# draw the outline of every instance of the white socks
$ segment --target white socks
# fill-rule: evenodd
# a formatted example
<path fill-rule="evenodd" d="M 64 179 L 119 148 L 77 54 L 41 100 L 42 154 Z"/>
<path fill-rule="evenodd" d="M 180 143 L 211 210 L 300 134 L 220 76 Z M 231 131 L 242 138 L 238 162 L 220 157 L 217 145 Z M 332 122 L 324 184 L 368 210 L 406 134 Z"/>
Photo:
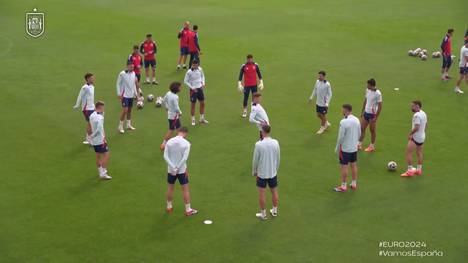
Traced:
<path fill-rule="evenodd" d="M 352 180 L 351 185 L 356 186 L 357 185 L 357 181 L 356 180 Z"/>
<path fill-rule="evenodd" d="M 172 208 L 172 201 L 167 201 L 167 208 L 170 209 Z"/>
<path fill-rule="evenodd" d="M 341 186 L 342 188 L 346 188 L 347 186 L 347 182 L 342 182 Z"/>
<path fill-rule="evenodd" d="M 119 129 L 122 129 L 123 127 L 123 121 L 119 121 Z"/>
<path fill-rule="evenodd" d="M 422 165 L 417 165 L 417 170 L 421 170 L 422 169 Z"/>
<path fill-rule="evenodd" d="M 186 212 L 190 212 L 192 210 L 191 207 L 190 203 L 189 203 L 185 204 L 185 206 Z"/>
<path fill-rule="evenodd" d="M 415 168 L 411 165 L 408 165 L 408 170 L 410 171 L 414 169 Z"/>
<path fill-rule="evenodd" d="M 107 174 L 107 169 L 101 166 L 99 168 L 98 166 L 99 175 L 102 176 Z"/>
<path fill-rule="evenodd" d="M 205 118 L 204 114 L 201 114 L 200 117 L 201 120 L 204 120 Z"/>
<path fill-rule="evenodd" d="M 128 119 L 127 122 L 127 128 L 131 126 L 131 120 Z"/>
<path fill-rule="evenodd" d="M 277 207 L 273 206 L 272 211 L 273 213 L 277 213 Z"/>

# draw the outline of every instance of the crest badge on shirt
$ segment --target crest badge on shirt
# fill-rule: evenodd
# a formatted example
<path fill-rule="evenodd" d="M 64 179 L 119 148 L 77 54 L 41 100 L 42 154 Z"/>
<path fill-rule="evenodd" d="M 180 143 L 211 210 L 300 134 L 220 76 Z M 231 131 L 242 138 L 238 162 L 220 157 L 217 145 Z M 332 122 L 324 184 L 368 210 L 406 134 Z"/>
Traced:
<path fill-rule="evenodd" d="M 45 15 L 43 12 L 39 12 L 35 7 L 32 12 L 27 12 L 25 16 L 25 23 L 26 33 L 30 36 L 35 38 L 39 37 L 44 34 L 45 28 Z"/>

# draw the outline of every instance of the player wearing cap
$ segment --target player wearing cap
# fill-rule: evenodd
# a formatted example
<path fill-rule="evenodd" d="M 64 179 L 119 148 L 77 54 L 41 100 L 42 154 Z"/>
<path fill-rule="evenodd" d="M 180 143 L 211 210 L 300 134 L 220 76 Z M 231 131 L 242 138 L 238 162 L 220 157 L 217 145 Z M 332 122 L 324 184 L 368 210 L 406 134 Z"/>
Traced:
<path fill-rule="evenodd" d="M 315 85 L 311 95 L 309 98 L 309 102 L 313 100 L 314 96 L 318 97 L 316 98 L 316 108 L 317 116 L 321 121 L 321 125 L 320 129 L 315 134 L 322 134 L 325 130 L 329 128 L 331 125 L 327 119 L 326 115 L 328 111 L 329 104 L 331 100 L 332 96 L 332 91 L 330 82 L 326 80 L 326 72 L 321 70 L 318 74 L 318 78 Z"/>
<path fill-rule="evenodd" d="M 198 99 L 200 106 L 199 112 L 200 110 L 200 117 L 199 122 L 206 124 L 209 122 L 205 119 L 205 98 L 204 94 L 205 82 L 205 78 L 203 70 L 199 65 L 199 61 L 196 60 L 191 63 L 191 68 L 187 71 L 184 79 L 184 83 L 188 86 L 190 90 L 191 112 L 191 124 L 196 126 L 195 115 L 195 107 Z"/>
<path fill-rule="evenodd" d="M 461 94 L 465 93 L 460 89 L 460 85 L 463 79 L 465 79 L 465 80 L 468 85 L 468 41 L 465 41 L 465 45 L 461 47 L 460 54 L 460 60 L 459 69 L 460 75 L 458 80 L 457 81 L 456 86 L 454 91 L 457 93 Z"/>
<path fill-rule="evenodd" d="M 262 140 L 263 139 L 262 134 L 262 127 L 266 125 L 270 125 L 268 116 L 264 108 L 260 104 L 262 96 L 261 94 L 257 92 L 257 93 L 253 94 L 253 99 L 252 97 L 253 102 L 251 108 L 249 119 L 250 122 L 256 124 L 260 132 L 260 140 Z"/>
<path fill-rule="evenodd" d="M 104 109 L 105 105 L 102 101 L 98 101 L 95 106 L 95 110 L 90 116 L 90 120 L 91 130 L 90 139 L 91 143 L 94 148 L 96 155 L 96 162 L 100 178 L 104 180 L 109 180 L 113 178 L 108 175 L 107 169 L 107 165 L 109 157 L 109 151 L 105 134 L 104 127 Z"/>
<path fill-rule="evenodd" d="M 169 90 L 166 94 L 163 99 L 167 112 L 168 118 L 169 128 L 164 137 L 163 141 L 160 146 L 160 150 L 164 150 L 167 142 L 171 137 L 173 133 L 181 127 L 180 117 L 182 113 L 179 106 L 179 98 L 177 94 L 180 90 L 182 84 L 179 82 L 174 82 L 169 85 Z"/>
<path fill-rule="evenodd" d="M 78 96 L 75 105 L 72 107 L 75 109 L 79 108 L 81 103 L 81 108 L 84 116 L 87 123 L 85 141 L 84 139 L 83 144 L 90 145 L 90 139 L 89 134 L 91 134 L 91 127 L 89 121 L 89 116 L 93 113 L 95 109 L 94 100 L 94 84 L 95 78 L 92 73 L 86 73 L 84 77 L 86 83 L 82 87 Z"/>
<path fill-rule="evenodd" d="M 117 95 L 121 103 L 122 107 L 118 129 L 118 131 L 122 134 L 125 132 L 123 126 L 125 117 L 127 121 L 126 128 L 129 130 L 135 130 L 131 123 L 131 113 L 133 105 L 133 101 L 135 97 L 139 97 L 140 91 L 139 85 L 134 70 L 134 65 L 132 61 L 127 61 L 127 68 L 119 73 L 116 85 L 117 91 Z"/>
<path fill-rule="evenodd" d="M 372 78 L 367 81 L 367 86 L 365 98 L 362 109 L 361 118 L 361 133 L 359 141 L 358 148 L 361 149 L 362 147 L 362 143 L 365 137 L 365 132 L 368 126 L 370 127 L 371 137 L 371 142 L 369 146 L 365 150 L 365 152 L 371 152 L 375 151 L 376 133 L 376 125 L 382 109 L 382 96 L 381 91 L 377 89 L 376 85 L 376 81 Z"/>
<path fill-rule="evenodd" d="M 425 132 L 427 124 L 427 117 L 426 113 L 421 109 L 423 104 L 419 101 L 413 101 L 411 105 L 411 109 L 414 114 L 412 120 L 412 129 L 408 137 L 408 141 L 406 153 L 406 159 L 408 164 L 408 168 L 406 172 L 400 175 L 403 177 L 409 177 L 415 175 L 422 175 L 423 151 L 423 145 L 425 141 Z M 415 150 L 416 152 L 418 162 L 416 170 L 412 165 L 412 155 Z"/>
<path fill-rule="evenodd" d="M 267 220 L 265 191 L 267 184 L 271 191 L 273 207 L 270 211 L 272 217 L 276 217 L 278 212 L 278 205 L 279 199 L 277 187 L 278 186 L 277 175 L 280 164 L 280 147 L 278 141 L 270 137 L 271 127 L 265 124 L 262 128 L 262 134 L 263 140 L 256 142 L 253 157 L 253 174 L 256 178 L 256 183 L 259 193 L 259 199 L 260 213 L 256 213 L 256 217 L 262 220 Z"/>
<path fill-rule="evenodd" d="M 151 83 L 157 85 L 158 83 L 156 80 L 155 76 L 156 60 L 155 55 L 157 52 L 157 46 L 155 42 L 152 38 L 152 34 L 148 34 L 146 35 L 146 39 L 140 46 L 140 51 L 144 56 L 144 64 L 146 76 L 145 84 L 147 84 Z M 150 83 L 150 79 L 149 68 L 151 66 L 152 76 L 152 80 Z"/>
<path fill-rule="evenodd" d="M 442 74 L 441 79 L 445 81 L 445 80 L 449 80 L 451 78 L 448 74 L 449 69 L 452 63 L 452 57 L 451 59 L 452 51 L 451 53 L 452 47 L 451 43 L 454 30 L 449 28 L 445 36 L 442 41 L 441 46 L 443 62 L 442 63 Z"/>
<path fill-rule="evenodd" d="M 347 192 L 347 184 L 348 168 L 350 164 L 352 172 L 352 181 L 350 185 L 353 190 L 357 190 L 357 181 L 358 171 L 357 162 L 358 140 L 360 136 L 361 130 L 359 119 L 352 114 L 352 106 L 349 104 L 344 104 L 342 107 L 342 111 L 344 118 L 340 121 L 340 125 L 337 142 L 335 149 L 335 152 L 339 154 L 339 160 L 341 168 L 341 177 L 342 181 L 340 186 L 335 187 L 333 190 L 336 192 Z"/>
<path fill-rule="evenodd" d="M 253 61 L 253 55 L 249 54 L 247 57 L 247 62 L 241 66 L 238 82 L 238 88 L 241 93 L 242 91 L 244 95 L 243 102 L 243 110 L 242 117 L 245 118 L 247 117 L 247 106 L 250 93 L 257 93 L 257 87 L 262 91 L 264 87 L 262 77 L 258 64 Z M 257 79 L 258 76 L 258 81 Z M 242 82 L 243 79 L 243 84 Z"/>
<path fill-rule="evenodd" d="M 191 208 L 190 200 L 189 185 L 187 165 L 186 163 L 188 159 L 191 145 L 185 138 L 188 136 L 188 129 L 182 126 L 178 131 L 177 136 L 170 139 L 167 143 L 164 152 L 164 158 L 168 166 L 168 177 L 167 175 L 168 189 L 166 195 L 166 211 L 170 214 L 173 210 L 173 204 L 172 206 L 173 199 L 174 185 L 177 179 L 182 187 L 183 196 L 185 207 L 185 216 L 193 216 L 199 212 L 195 209 Z"/>

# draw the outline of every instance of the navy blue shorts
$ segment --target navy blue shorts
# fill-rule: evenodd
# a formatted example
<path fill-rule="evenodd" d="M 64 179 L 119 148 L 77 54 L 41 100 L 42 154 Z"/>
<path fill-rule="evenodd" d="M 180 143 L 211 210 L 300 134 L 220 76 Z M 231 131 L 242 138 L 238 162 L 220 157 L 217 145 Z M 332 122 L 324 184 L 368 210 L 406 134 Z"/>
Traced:
<path fill-rule="evenodd" d="M 96 153 L 105 153 L 109 151 L 109 149 L 107 143 L 104 143 L 100 145 L 95 145 L 93 146 Z"/>
<path fill-rule="evenodd" d="M 417 146 L 421 146 L 425 143 L 423 142 L 420 143 L 418 142 L 413 138 L 411 138 L 411 142 L 412 140 Z"/>
<path fill-rule="evenodd" d="M 347 165 L 350 163 L 355 163 L 357 160 L 357 152 L 347 153 L 349 152 L 344 152 L 340 151 L 339 157 L 339 161 L 341 165 Z"/>
<path fill-rule="evenodd" d="M 178 180 L 180 184 L 180 185 L 184 185 L 189 183 L 188 176 L 188 174 L 186 173 L 182 174 L 172 175 L 169 173 L 168 172 L 167 180 L 168 184 L 172 184 L 171 185 L 175 184 L 176 180 Z"/>
<path fill-rule="evenodd" d="M 364 112 L 364 115 L 363 116 L 365 120 L 369 122 L 373 119 L 374 119 L 375 115 L 375 114 Z"/>
<path fill-rule="evenodd" d="M 467 75 L 468 73 L 468 67 L 460 67 L 460 71 L 459 71 L 461 75 Z"/>
<path fill-rule="evenodd" d="M 137 78 L 138 82 L 140 82 L 141 77 L 141 73 L 135 73 L 135 75 Z"/>
<path fill-rule="evenodd" d="M 190 89 L 190 100 L 192 103 L 196 103 L 197 100 L 201 102 L 203 102 L 205 98 L 204 97 L 204 93 L 202 88 L 198 88 L 194 90 Z"/>
<path fill-rule="evenodd" d="M 95 111 L 93 110 L 83 110 L 83 113 L 86 121 L 89 122 L 89 119 L 90 115 Z"/>
<path fill-rule="evenodd" d="M 172 119 L 174 120 L 168 119 L 169 125 L 169 130 L 173 131 L 174 130 L 179 129 L 181 126 L 180 119 L 176 118 L 178 119 Z"/>
<path fill-rule="evenodd" d="M 273 177 L 274 178 L 263 179 L 257 176 L 256 179 L 256 183 L 257 187 L 264 188 L 268 185 L 269 188 L 273 188 L 277 187 L 278 183 L 277 180 L 277 176 Z"/>
<path fill-rule="evenodd" d="M 188 55 L 189 53 L 189 48 L 187 47 L 181 47 L 180 50 L 180 55 Z"/>
<path fill-rule="evenodd" d="M 326 115 L 328 110 L 328 107 L 324 107 L 317 105 L 316 106 L 316 112 L 322 114 L 322 115 Z"/>
<path fill-rule="evenodd" d="M 122 107 L 126 108 L 124 107 L 132 108 L 133 106 L 133 100 L 134 100 L 133 98 L 129 98 L 123 97 L 122 100 Z"/>
<path fill-rule="evenodd" d="M 452 60 L 451 55 L 442 55 L 442 68 L 450 68 L 451 64 L 452 64 Z"/>
<path fill-rule="evenodd" d="M 144 60 L 144 66 L 145 68 L 149 68 L 151 66 L 153 68 L 157 67 L 156 66 L 156 60 L 154 59 L 150 60 Z"/>

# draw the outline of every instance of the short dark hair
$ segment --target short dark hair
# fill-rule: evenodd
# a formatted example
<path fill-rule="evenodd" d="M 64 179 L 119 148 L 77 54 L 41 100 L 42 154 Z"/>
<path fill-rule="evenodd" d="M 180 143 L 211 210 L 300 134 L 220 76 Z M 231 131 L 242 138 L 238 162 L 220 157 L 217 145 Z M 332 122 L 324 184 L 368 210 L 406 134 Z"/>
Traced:
<path fill-rule="evenodd" d="M 147 38 L 152 37 L 152 34 L 147 34 L 146 36 Z"/>
<path fill-rule="evenodd" d="M 184 126 L 180 127 L 178 130 L 179 132 L 188 133 L 188 128 Z"/>
<path fill-rule="evenodd" d="M 193 25 L 193 30 L 198 30 L 198 25 Z"/>
<path fill-rule="evenodd" d="M 455 31 L 453 30 L 455 29 L 451 28 L 449 29 L 448 29 L 447 33 L 452 33 Z"/>
<path fill-rule="evenodd" d="M 106 105 L 105 104 L 103 101 L 97 101 L 95 105 L 96 108 L 99 108 Z"/>
<path fill-rule="evenodd" d="M 348 110 L 350 113 L 352 110 L 352 105 L 350 104 L 344 104 L 343 103 L 342 108 Z"/>
<path fill-rule="evenodd" d="M 252 95 L 254 98 L 259 97 L 263 96 L 262 95 L 261 93 L 257 92 Z"/>
<path fill-rule="evenodd" d="M 322 70 L 317 73 L 324 76 L 326 76 L 326 72 Z"/>
<path fill-rule="evenodd" d="M 368 80 L 367 83 L 372 86 L 376 86 L 376 82 L 374 78 L 372 78 Z"/>
<path fill-rule="evenodd" d="M 252 59 L 253 57 L 253 55 L 252 54 L 248 54 L 247 57 L 247 59 Z"/>
<path fill-rule="evenodd" d="M 133 48 L 134 49 L 139 49 L 139 46 L 138 45 L 134 45 Z"/>
<path fill-rule="evenodd" d="M 261 129 L 262 129 L 262 131 L 268 134 L 271 132 L 271 126 L 267 125 L 263 125 Z"/>
<path fill-rule="evenodd" d="M 415 100 L 411 102 L 416 105 L 418 105 L 421 109 L 422 107 L 422 102 L 418 100 Z"/>
<path fill-rule="evenodd" d="M 87 80 L 94 75 L 91 73 L 87 73 L 84 75 L 84 79 Z"/>
<path fill-rule="evenodd" d="M 182 83 L 175 81 L 177 82 L 172 82 L 169 87 L 170 91 L 174 93 L 180 92 L 179 91 L 181 84 Z"/>
<path fill-rule="evenodd" d="M 199 64 L 199 61 L 196 59 L 192 61 L 192 64 Z"/>

